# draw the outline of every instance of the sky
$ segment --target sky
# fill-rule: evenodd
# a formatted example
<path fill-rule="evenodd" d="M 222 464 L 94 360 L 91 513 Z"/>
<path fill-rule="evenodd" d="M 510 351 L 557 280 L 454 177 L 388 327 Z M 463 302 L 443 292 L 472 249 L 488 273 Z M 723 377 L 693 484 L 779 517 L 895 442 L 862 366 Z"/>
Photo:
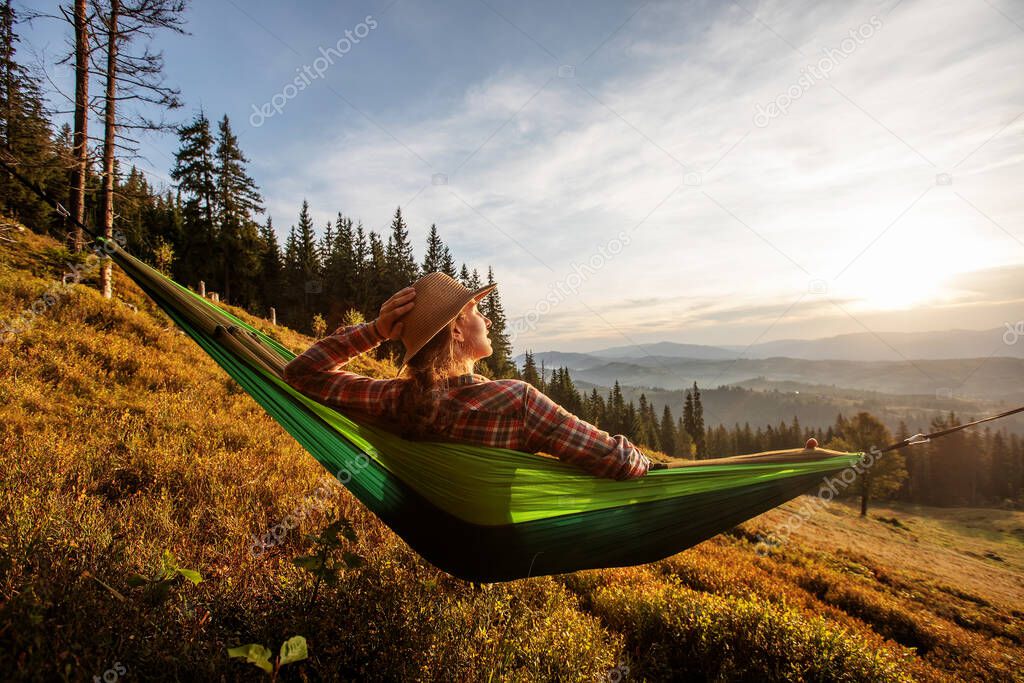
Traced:
<path fill-rule="evenodd" d="M 340 212 L 385 235 L 396 207 L 402 208 L 418 260 L 434 223 L 459 264 L 495 273 L 515 351 L 582 351 L 658 341 L 736 345 L 868 331 L 883 340 L 886 333 L 1024 327 L 1024 2 L 1003 0 L 816 2 L 503 2 L 484 0 L 278 3 L 234 0 L 192 0 L 185 35 L 156 34 L 151 49 L 163 51 L 167 84 L 180 88 L 185 107 L 168 115 L 184 123 L 202 109 L 214 121 L 228 115 L 281 238 L 307 199 L 319 231 Z M 67 24 L 39 18 L 21 28 L 20 57 L 48 75 L 51 106 L 65 108 L 72 70 L 56 63 L 69 46 Z M 167 187 L 177 138 L 167 134 L 143 139 L 137 163 L 157 185 Z M 55 12 L 56 3 L 22 1 L 15 9 Z"/>

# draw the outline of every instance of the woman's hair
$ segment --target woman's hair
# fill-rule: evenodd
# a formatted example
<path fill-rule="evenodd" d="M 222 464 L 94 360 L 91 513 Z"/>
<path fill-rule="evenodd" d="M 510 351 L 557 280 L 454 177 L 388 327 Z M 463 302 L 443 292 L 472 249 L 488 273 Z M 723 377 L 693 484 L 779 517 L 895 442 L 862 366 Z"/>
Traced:
<path fill-rule="evenodd" d="M 448 386 L 448 377 L 464 367 L 465 360 L 460 353 L 460 345 L 452 335 L 454 324 L 465 315 L 461 311 L 458 316 L 438 332 L 413 356 L 409 359 L 401 374 L 405 381 L 397 403 L 397 418 L 402 438 L 416 439 L 438 434 L 446 426 L 441 423 L 440 403 L 443 392 Z"/>

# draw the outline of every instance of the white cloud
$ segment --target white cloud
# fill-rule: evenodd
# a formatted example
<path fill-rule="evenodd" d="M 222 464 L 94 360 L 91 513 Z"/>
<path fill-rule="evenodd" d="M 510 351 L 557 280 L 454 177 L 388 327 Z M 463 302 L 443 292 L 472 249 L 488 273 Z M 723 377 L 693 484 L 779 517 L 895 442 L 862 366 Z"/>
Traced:
<path fill-rule="evenodd" d="M 295 212 L 294 196 L 309 196 L 320 226 L 340 208 L 372 228 L 385 231 L 395 206 L 402 204 L 419 254 L 428 226 L 435 222 L 457 256 L 482 270 L 493 264 L 508 316 L 522 315 L 612 236 L 644 221 L 628 247 L 516 341 L 516 349 L 558 346 L 563 350 L 624 343 L 621 332 L 638 341 L 745 343 L 758 336 L 819 277 L 864 324 L 895 325 L 900 319 L 883 304 L 900 303 L 900 291 L 907 305 L 921 307 L 942 294 L 942 281 L 954 274 L 1022 262 L 1024 247 L 992 222 L 1024 241 L 1020 188 L 1024 118 L 991 137 L 1019 114 L 1024 86 L 1018 75 L 1024 49 L 1018 29 L 984 3 L 902 1 L 889 16 L 891 3 L 747 3 L 758 19 L 729 4 L 697 29 L 675 3 L 646 7 L 573 78 L 559 78 L 554 67 L 505 70 L 468 87 L 458 103 L 433 117 L 364 123 L 353 133 L 282 151 L 276 163 L 296 169 L 294 177 L 276 184 L 268 203 L 281 228 Z M 765 128 L 753 125 L 754 108 L 782 94 L 816 61 L 876 15 L 881 27 Z M 864 330 L 834 306 L 811 302 L 794 308 L 764 339 Z M 937 310 L 912 316 L 927 330 L 963 320 Z M 621 302 L 697 295 L 692 317 L 683 302 L 631 307 Z M 692 168 L 703 173 L 701 187 L 684 187 L 670 197 Z M 449 173 L 449 185 L 431 185 L 432 173 Z M 951 171 L 953 185 L 936 186 L 936 175 Z M 978 317 L 980 328 L 998 325 L 993 313 Z M 648 320 L 662 320 L 652 335 Z"/>

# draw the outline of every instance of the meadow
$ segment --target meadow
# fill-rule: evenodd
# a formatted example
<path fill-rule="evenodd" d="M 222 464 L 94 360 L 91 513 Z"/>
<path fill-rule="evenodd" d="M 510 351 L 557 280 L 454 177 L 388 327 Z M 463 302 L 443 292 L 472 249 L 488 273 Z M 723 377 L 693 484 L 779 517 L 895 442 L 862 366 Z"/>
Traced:
<path fill-rule="evenodd" d="M 0 345 L 0 670 L 5 680 L 256 680 L 265 674 L 226 650 L 247 643 L 265 644 L 275 655 L 282 642 L 299 634 L 307 640 L 308 658 L 281 667 L 280 680 L 605 680 L 1024 681 L 1024 512 L 875 505 L 864 519 L 854 503 L 834 502 L 815 513 L 779 546 L 760 542 L 802 503 L 799 498 L 673 557 L 652 564 L 478 586 L 453 578 L 423 561 L 346 491 L 116 268 L 115 299 L 100 298 L 89 276 L 65 288 L 60 283 L 74 257 L 53 240 L 26 231 L 0 246 L 0 322 L 18 322 Z M 349 520 L 343 539 L 323 552 L 341 558 L 334 573 L 317 573 L 293 559 L 317 557 L 332 513 Z M 231 308 L 297 352 L 313 340 Z M 364 357 L 352 366 L 368 376 L 394 376 L 391 364 Z M 289 518 L 295 526 L 256 550 L 254 541 Z"/>

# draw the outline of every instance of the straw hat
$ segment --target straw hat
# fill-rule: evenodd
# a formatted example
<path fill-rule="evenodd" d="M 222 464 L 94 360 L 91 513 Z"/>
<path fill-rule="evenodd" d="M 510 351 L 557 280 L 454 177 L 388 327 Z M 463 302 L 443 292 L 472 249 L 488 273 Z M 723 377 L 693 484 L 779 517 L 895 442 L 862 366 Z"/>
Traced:
<path fill-rule="evenodd" d="M 494 288 L 498 283 L 489 284 L 476 290 L 471 290 L 443 272 L 433 272 L 420 277 L 412 286 L 416 291 L 413 308 L 398 319 L 403 323 L 401 339 L 406 351 L 402 360 L 403 366 L 429 341 L 459 314 L 463 307 L 471 301 L 480 299 Z"/>

